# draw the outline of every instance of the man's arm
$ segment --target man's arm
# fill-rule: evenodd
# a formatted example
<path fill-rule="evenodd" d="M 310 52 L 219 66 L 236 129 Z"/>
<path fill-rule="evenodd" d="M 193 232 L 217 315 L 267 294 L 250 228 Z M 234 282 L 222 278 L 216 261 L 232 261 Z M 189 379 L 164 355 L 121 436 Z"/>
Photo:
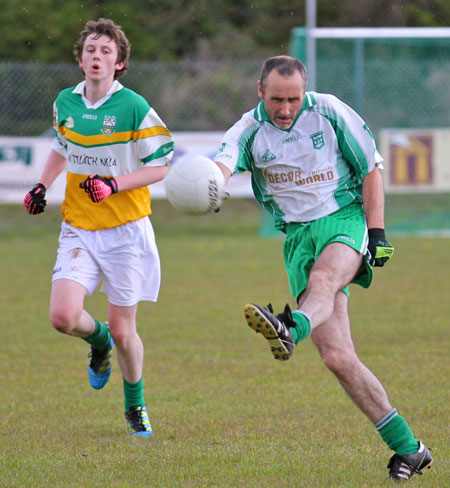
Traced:
<path fill-rule="evenodd" d="M 383 181 L 379 170 L 377 166 L 364 177 L 363 184 L 363 204 L 368 227 L 369 237 L 369 243 L 368 247 L 371 254 L 370 264 L 374 266 L 384 266 L 385 262 L 391 257 L 394 251 L 393 247 L 387 240 L 385 236 L 384 225 L 384 194 Z"/>
<path fill-rule="evenodd" d="M 384 192 L 382 176 L 377 166 L 370 172 L 366 175 L 363 181 L 363 202 L 367 223 L 369 229 L 376 228 L 384 229 Z"/>
<path fill-rule="evenodd" d="M 225 185 L 227 184 L 232 174 L 231 170 L 226 166 L 223 163 L 216 161 L 216 163 L 224 175 Z"/>

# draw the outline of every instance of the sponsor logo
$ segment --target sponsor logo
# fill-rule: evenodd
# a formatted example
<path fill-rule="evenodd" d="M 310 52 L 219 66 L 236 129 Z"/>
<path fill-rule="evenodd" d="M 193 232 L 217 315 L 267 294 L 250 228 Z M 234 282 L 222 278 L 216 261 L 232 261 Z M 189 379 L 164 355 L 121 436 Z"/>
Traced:
<path fill-rule="evenodd" d="M 314 149 L 319 150 L 323 147 L 324 147 L 325 143 L 323 135 L 325 133 L 322 131 L 320 131 L 311 135 L 310 136 L 310 137 L 312 141 Z"/>
<path fill-rule="evenodd" d="M 20 146 L 4 145 L 0 145 L 0 162 L 5 163 L 22 163 L 27 166 L 31 165 L 32 155 L 32 146 Z"/>
<path fill-rule="evenodd" d="M 75 124 L 73 118 L 70 116 L 69 115 L 64 123 L 65 127 L 69 129 L 73 129 Z"/>
<path fill-rule="evenodd" d="M 103 122 L 102 131 L 103 134 L 108 136 L 113 134 L 115 132 L 116 120 L 116 116 L 106 115 L 104 118 Z"/>
<path fill-rule="evenodd" d="M 293 135 L 293 136 L 287 138 L 282 141 L 282 144 L 286 144 L 294 142 L 299 140 L 301 138 L 297 135 Z"/>
<path fill-rule="evenodd" d="M 433 156 L 434 148 L 433 139 L 431 135 L 424 133 L 422 134 L 408 135 L 396 134 L 392 135 L 390 141 L 390 152 L 389 179 L 391 185 L 405 185 L 410 186 L 431 185 L 434 179 L 433 164 Z"/>
<path fill-rule="evenodd" d="M 303 175 L 300 169 L 294 170 L 286 170 L 283 168 L 269 168 L 264 171 L 264 175 L 267 182 L 273 185 L 280 185 L 280 188 L 284 188 L 291 187 L 293 183 L 296 186 L 302 186 L 317 183 L 323 183 L 334 180 L 334 171 L 330 167 L 322 169 L 313 172 L 307 176 Z"/>
<path fill-rule="evenodd" d="M 354 239 L 348 236 L 344 235 L 340 235 L 335 238 L 337 239 L 347 241 L 353 244 L 357 243 L 356 242 Z"/>
<path fill-rule="evenodd" d="M 71 155 L 70 161 L 74 164 L 82 166 L 82 165 L 91 166 L 97 166 L 110 167 L 117 166 L 117 160 L 109 156 L 107 157 L 89 156 L 85 154 L 81 155 Z"/>
<path fill-rule="evenodd" d="M 276 157 L 268 148 L 263 155 L 262 158 L 262 159 L 264 162 L 268 162 L 273 160 L 277 158 Z"/>
<path fill-rule="evenodd" d="M 97 120 L 97 115 L 93 114 L 83 114 L 82 117 L 84 119 Z"/>
<path fill-rule="evenodd" d="M 226 145 L 226 143 L 222 143 L 216 155 L 214 156 L 218 159 L 232 159 L 232 155 L 230 153 L 226 153 L 224 152 Z"/>

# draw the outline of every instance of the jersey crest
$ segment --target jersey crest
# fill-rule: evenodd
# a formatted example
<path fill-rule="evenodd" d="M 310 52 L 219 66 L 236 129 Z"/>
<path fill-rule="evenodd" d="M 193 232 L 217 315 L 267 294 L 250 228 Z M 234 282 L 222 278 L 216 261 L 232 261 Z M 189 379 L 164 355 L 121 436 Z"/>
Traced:
<path fill-rule="evenodd" d="M 116 117 L 114 116 L 109 115 L 105 115 L 103 122 L 102 129 L 102 133 L 107 136 L 112 135 L 115 131 L 116 121 Z"/>
<path fill-rule="evenodd" d="M 74 121 L 73 117 L 69 116 L 68 116 L 64 124 L 67 129 L 73 129 L 75 124 Z"/>
<path fill-rule="evenodd" d="M 310 137 L 312 141 L 314 149 L 319 150 L 323 147 L 324 147 L 325 144 L 323 135 L 324 133 L 322 130 L 311 135 Z"/>

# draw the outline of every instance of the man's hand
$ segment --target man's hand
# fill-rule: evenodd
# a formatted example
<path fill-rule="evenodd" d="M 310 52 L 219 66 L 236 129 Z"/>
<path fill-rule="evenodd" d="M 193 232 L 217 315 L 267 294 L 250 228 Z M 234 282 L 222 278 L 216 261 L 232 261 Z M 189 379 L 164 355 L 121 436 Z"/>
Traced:
<path fill-rule="evenodd" d="M 102 201 L 113 193 L 117 193 L 118 189 L 116 180 L 113 177 L 109 178 L 102 177 L 98 175 L 90 175 L 87 179 L 79 184 L 79 187 L 85 190 L 88 195 L 94 203 L 98 203 Z"/>
<path fill-rule="evenodd" d="M 217 201 L 213 207 L 212 206 L 211 211 L 215 212 L 215 213 L 219 212 L 224 201 L 230 197 L 230 195 L 228 192 L 222 191 L 218 196 Z"/>
<path fill-rule="evenodd" d="M 374 228 L 368 230 L 369 238 L 369 242 L 368 247 L 371 257 L 370 255 L 369 265 L 375 266 L 382 267 L 389 258 L 393 255 L 394 251 L 394 247 L 388 242 L 386 238 L 384 229 L 378 228 Z"/>
<path fill-rule="evenodd" d="M 46 205 L 45 195 L 46 193 L 46 189 L 44 185 L 38 182 L 27 194 L 24 199 L 24 204 L 27 211 L 30 215 L 34 215 L 39 214 L 43 212 Z"/>

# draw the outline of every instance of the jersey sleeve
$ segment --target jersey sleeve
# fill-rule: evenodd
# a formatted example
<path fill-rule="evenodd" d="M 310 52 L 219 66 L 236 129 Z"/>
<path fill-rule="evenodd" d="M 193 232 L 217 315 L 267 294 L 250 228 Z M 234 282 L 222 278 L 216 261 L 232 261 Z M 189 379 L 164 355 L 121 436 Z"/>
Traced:
<path fill-rule="evenodd" d="M 62 135 L 58 132 L 59 124 L 57 102 L 55 101 L 53 105 L 53 129 L 54 135 L 53 146 L 52 148 L 59 154 L 65 158 L 68 158 L 67 151 L 67 147 L 64 140 Z"/>
<path fill-rule="evenodd" d="M 141 121 L 135 134 L 137 146 L 137 154 L 144 166 L 162 166 L 167 164 L 172 159 L 174 151 L 174 142 L 171 134 L 161 119 L 153 108 L 148 107 L 148 110 Z"/>
<path fill-rule="evenodd" d="M 224 136 L 220 147 L 214 159 L 217 162 L 224 164 L 232 172 L 242 172 L 251 170 L 253 158 L 251 151 L 251 147 L 255 136 L 259 129 L 260 125 L 250 114 L 250 112 L 246 114 L 227 131 Z"/>
<path fill-rule="evenodd" d="M 351 108 L 346 104 L 332 95 L 328 95 L 326 104 L 319 111 L 327 118 L 335 131 L 338 144 L 344 158 L 359 177 L 363 178 L 374 169 L 375 165 L 381 165 L 383 160 L 376 147 L 375 140 L 369 128 L 362 118 Z"/>

